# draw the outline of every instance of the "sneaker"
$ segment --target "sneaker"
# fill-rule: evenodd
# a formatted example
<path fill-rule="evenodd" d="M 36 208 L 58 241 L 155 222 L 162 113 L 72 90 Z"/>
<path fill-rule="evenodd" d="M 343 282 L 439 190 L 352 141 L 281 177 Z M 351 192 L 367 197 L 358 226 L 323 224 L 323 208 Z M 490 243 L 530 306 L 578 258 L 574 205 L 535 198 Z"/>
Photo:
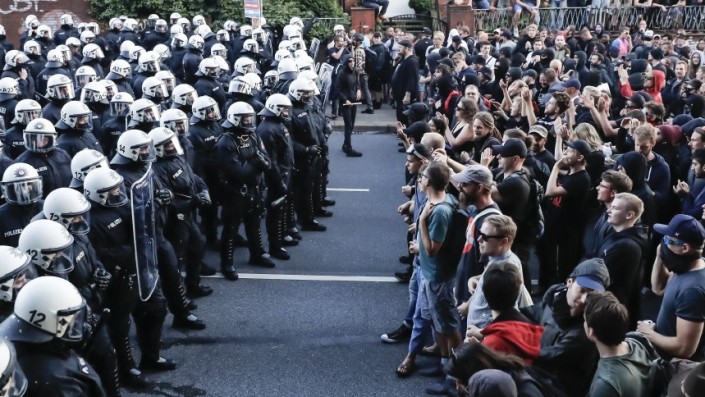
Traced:
<path fill-rule="evenodd" d="M 410 340 L 412 329 L 403 323 L 399 328 L 389 333 L 381 334 L 381 340 L 386 343 L 397 343 L 406 342 Z"/>
<path fill-rule="evenodd" d="M 395 278 L 400 282 L 405 284 L 410 282 L 410 281 L 412 274 L 412 270 L 406 270 L 408 271 L 400 272 L 395 272 Z"/>
<path fill-rule="evenodd" d="M 374 114 L 374 110 L 372 108 L 368 108 L 363 111 L 360 113 L 367 114 Z"/>
<path fill-rule="evenodd" d="M 362 153 L 351 148 L 344 150 L 344 151 L 347 157 L 362 157 Z"/>

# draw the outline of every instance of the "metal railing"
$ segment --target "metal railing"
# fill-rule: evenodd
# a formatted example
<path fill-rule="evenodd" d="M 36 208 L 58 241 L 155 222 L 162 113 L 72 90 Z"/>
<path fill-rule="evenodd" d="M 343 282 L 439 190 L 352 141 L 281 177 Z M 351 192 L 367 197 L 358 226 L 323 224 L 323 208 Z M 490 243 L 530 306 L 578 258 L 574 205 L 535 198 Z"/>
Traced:
<path fill-rule="evenodd" d="M 578 28 L 584 24 L 594 25 L 598 23 L 603 25 L 603 31 L 618 31 L 624 27 L 636 27 L 640 19 L 645 19 L 650 30 L 672 30 L 683 29 L 689 31 L 697 31 L 705 29 L 705 6 L 666 7 L 664 10 L 659 7 L 629 7 L 592 8 L 588 6 L 581 8 L 558 7 L 552 8 L 538 8 L 538 17 L 533 20 L 529 12 L 524 11 L 516 24 L 518 29 L 522 29 L 532 22 L 554 29 L 565 29 L 570 26 L 574 26 Z M 469 13 L 474 15 L 475 28 L 487 31 L 502 28 L 514 27 L 514 14 L 512 9 L 506 8 L 491 10 L 468 9 Z M 457 11 L 456 5 L 450 12 Z"/>

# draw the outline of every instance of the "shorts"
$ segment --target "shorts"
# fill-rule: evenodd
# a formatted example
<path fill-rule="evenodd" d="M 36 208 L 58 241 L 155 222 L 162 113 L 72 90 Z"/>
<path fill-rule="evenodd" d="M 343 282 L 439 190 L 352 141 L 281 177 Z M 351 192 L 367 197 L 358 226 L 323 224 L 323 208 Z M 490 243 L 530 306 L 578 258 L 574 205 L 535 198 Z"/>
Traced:
<path fill-rule="evenodd" d="M 519 13 L 523 11 L 525 8 L 519 5 L 515 4 L 514 3 L 513 8 L 515 13 Z M 535 4 L 529 1 L 526 1 L 523 3 L 527 5 L 525 6 L 535 7 Z"/>
<path fill-rule="evenodd" d="M 421 273 L 421 284 L 420 286 L 423 290 L 420 295 L 421 301 L 416 303 L 421 305 L 421 312 L 422 318 L 433 322 L 435 331 L 445 335 L 450 335 L 460 330 L 460 318 L 457 309 L 457 302 L 453 290 L 455 283 L 453 279 L 441 282 L 430 282 L 424 278 Z"/>

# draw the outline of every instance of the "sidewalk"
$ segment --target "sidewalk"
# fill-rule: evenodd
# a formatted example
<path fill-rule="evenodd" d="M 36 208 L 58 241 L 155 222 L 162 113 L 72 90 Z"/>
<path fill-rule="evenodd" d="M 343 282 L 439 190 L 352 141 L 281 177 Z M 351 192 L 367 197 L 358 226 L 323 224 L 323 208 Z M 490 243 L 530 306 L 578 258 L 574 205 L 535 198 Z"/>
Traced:
<path fill-rule="evenodd" d="M 396 111 L 389 104 L 384 104 L 381 109 L 375 110 L 373 114 L 366 114 L 360 113 L 366 108 L 365 105 L 358 105 L 355 123 L 354 132 L 365 133 L 395 133 L 396 129 Z M 336 120 L 331 120 L 331 124 L 334 131 L 343 131 L 344 127 L 343 116 L 338 116 Z M 330 105 L 326 110 L 326 115 L 330 116 Z"/>

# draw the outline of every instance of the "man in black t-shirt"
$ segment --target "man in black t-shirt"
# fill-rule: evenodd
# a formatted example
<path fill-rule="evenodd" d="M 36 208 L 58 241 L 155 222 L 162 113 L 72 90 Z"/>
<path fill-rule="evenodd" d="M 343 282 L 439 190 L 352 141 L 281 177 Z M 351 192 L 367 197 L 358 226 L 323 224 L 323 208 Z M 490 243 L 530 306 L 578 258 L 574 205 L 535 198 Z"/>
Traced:
<path fill-rule="evenodd" d="M 546 189 L 546 197 L 542 205 L 545 218 L 545 231 L 538 249 L 540 264 L 539 284 L 543 290 L 556 281 L 566 279 L 580 258 L 580 251 L 583 227 L 585 221 L 586 203 L 591 184 L 590 178 L 586 170 L 586 160 L 591 151 L 589 144 L 582 140 L 566 142 L 567 147 L 564 151 L 563 156 L 553 167 Z"/>

